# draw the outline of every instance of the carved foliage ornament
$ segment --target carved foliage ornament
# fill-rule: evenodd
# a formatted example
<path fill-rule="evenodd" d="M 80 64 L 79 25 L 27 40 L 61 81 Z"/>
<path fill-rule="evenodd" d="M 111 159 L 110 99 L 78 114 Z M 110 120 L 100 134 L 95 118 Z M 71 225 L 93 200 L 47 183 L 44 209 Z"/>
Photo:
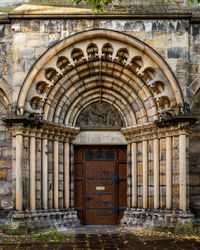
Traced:
<path fill-rule="evenodd" d="M 118 130 L 125 125 L 122 117 L 118 110 L 113 106 L 108 103 L 104 102 L 98 102 L 91 105 L 90 105 L 82 111 L 78 117 L 76 124 L 76 126 L 80 127 L 82 129 L 114 129 Z"/>

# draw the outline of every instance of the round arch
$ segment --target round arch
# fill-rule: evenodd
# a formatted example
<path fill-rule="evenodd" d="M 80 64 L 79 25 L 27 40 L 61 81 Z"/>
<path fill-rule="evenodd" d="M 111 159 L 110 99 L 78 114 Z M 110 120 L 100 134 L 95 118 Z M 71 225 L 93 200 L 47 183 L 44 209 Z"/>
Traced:
<path fill-rule="evenodd" d="M 161 114 L 166 113 L 172 115 L 177 113 L 180 107 L 184 106 L 183 96 L 179 85 L 173 73 L 167 64 L 160 56 L 160 55 L 147 45 L 132 36 L 115 31 L 102 29 L 97 29 L 78 33 L 59 42 L 51 48 L 35 63 L 24 81 L 18 100 L 18 114 L 40 114 L 44 120 L 58 124 L 74 126 L 78 115 L 83 108 L 89 103 L 96 102 L 98 98 L 110 103 L 116 107 L 125 119 L 126 126 L 130 126 L 154 121 L 158 119 Z"/>

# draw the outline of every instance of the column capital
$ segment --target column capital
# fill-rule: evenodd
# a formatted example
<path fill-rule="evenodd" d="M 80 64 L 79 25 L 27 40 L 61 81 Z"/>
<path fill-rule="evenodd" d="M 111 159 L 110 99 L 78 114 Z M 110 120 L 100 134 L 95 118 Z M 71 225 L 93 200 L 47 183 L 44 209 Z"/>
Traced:
<path fill-rule="evenodd" d="M 43 139 L 47 139 L 48 138 L 49 130 L 47 129 L 43 129 L 42 133 L 41 134 L 41 135 Z"/>
<path fill-rule="evenodd" d="M 59 141 L 61 133 L 56 131 L 54 134 L 53 139 L 55 141 Z"/>
<path fill-rule="evenodd" d="M 30 132 L 29 127 L 25 127 L 23 130 L 23 135 L 25 136 L 29 136 Z"/>
<path fill-rule="evenodd" d="M 23 135 L 24 129 L 24 128 L 23 124 L 17 124 L 13 126 L 13 134 L 17 136 L 18 135 Z"/>
<path fill-rule="evenodd" d="M 35 136 L 40 138 L 42 135 L 43 130 L 44 129 L 40 128 L 36 130 L 36 135 Z"/>
<path fill-rule="evenodd" d="M 60 134 L 59 140 L 62 142 L 64 142 L 65 138 L 65 134 L 66 133 L 62 132 Z"/>
<path fill-rule="evenodd" d="M 66 143 L 70 143 L 70 138 L 67 134 L 67 137 L 65 134 L 64 139 L 65 144 Z"/>
<path fill-rule="evenodd" d="M 29 136 L 32 137 L 36 137 L 37 129 L 33 128 L 29 128 Z"/>
<path fill-rule="evenodd" d="M 55 132 L 56 131 L 50 130 L 48 134 L 48 138 L 52 140 L 53 140 Z"/>

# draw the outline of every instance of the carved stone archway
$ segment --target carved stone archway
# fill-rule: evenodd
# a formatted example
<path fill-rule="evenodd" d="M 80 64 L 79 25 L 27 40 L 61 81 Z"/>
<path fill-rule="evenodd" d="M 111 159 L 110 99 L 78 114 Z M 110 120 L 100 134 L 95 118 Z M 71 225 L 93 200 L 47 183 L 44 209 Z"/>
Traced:
<path fill-rule="evenodd" d="M 109 30 L 92 30 L 79 33 L 63 40 L 48 50 L 33 66 L 23 84 L 19 97 L 17 107 L 17 114 L 21 119 L 11 121 L 13 133 L 13 146 L 16 150 L 16 198 L 16 211 L 28 209 L 37 215 L 37 211 L 41 209 L 46 214 L 51 214 L 52 209 L 62 211 L 59 218 L 63 218 L 63 224 L 79 224 L 74 210 L 73 183 L 73 148 L 72 141 L 80 131 L 81 123 L 86 117 L 87 109 L 92 109 L 95 117 L 94 104 L 97 112 L 105 104 L 122 123 L 118 124 L 113 120 L 108 121 L 109 117 L 105 115 L 98 118 L 98 124 L 91 124 L 101 126 L 105 131 L 107 125 L 111 125 L 110 129 L 117 128 L 125 137 L 124 141 L 128 147 L 128 155 L 127 178 L 128 182 L 127 195 L 128 208 L 122 223 L 130 225 L 138 208 L 158 210 L 167 208 L 171 213 L 174 208 L 186 212 L 188 208 L 187 185 L 187 163 L 186 159 L 187 139 L 187 128 L 188 120 L 182 117 L 181 121 L 177 116 L 184 112 L 184 102 L 180 87 L 174 75 L 164 60 L 151 48 L 137 39 L 125 34 Z M 23 178 L 21 178 L 22 162 L 26 162 L 30 178 L 25 180 L 30 184 L 30 190 L 26 191 Z M 28 154 L 23 154 L 23 147 L 25 140 L 28 145 Z M 166 182 L 160 185 L 160 176 L 166 176 Z M 176 170 L 174 174 L 181 177 L 172 181 L 173 173 L 172 168 Z M 172 191 L 174 187 L 178 188 L 172 201 Z M 163 154 L 167 155 L 166 159 L 162 161 L 159 156 Z M 145 213 L 153 219 L 153 214 Z M 36 178 L 40 185 L 35 186 Z M 142 211 L 141 217 L 145 216 Z M 164 195 L 160 193 L 163 189 Z M 30 200 L 25 199 L 30 196 Z M 164 213 L 163 218 L 167 218 Z M 42 193 L 42 196 L 36 195 Z"/>
<path fill-rule="evenodd" d="M 18 114 L 42 114 L 42 119 L 55 123 L 70 125 L 74 125 L 74 121 L 76 114 L 93 100 L 93 102 L 101 99 L 115 104 L 124 115 L 127 126 L 141 124 L 145 122 L 157 120 L 160 113 L 165 112 L 173 113 L 178 113 L 178 107 L 183 107 L 183 99 L 180 88 L 172 72 L 168 66 L 158 54 L 148 46 L 140 41 L 132 37 L 115 31 L 105 30 L 93 30 L 80 33 L 64 40 L 47 51 L 36 63 L 28 75 L 22 87 L 18 101 Z"/>

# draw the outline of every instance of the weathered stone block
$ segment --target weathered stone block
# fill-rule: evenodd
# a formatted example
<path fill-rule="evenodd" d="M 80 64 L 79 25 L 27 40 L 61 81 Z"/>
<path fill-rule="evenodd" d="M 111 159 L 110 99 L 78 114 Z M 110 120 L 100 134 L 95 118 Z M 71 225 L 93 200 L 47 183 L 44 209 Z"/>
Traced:
<path fill-rule="evenodd" d="M 12 196 L 11 195 L 9 196 L 4 197 L 6 196 L 4 196 L 1 201 L 1 208 L 6 209 L 12 209 L 13 206 L 12 201 Z"/>
<path fill-rule="evenodd" d="M 143 177 L 141 175 L 137 177 L 137 183 L 138 185 L 142 185 L 142 183 Z"/>
<path fill-rule="evenodd" d="M 21 22 L 21 28 L 22 32 L 32 33 L 38 31 L 36 32 L 40 32 L 40 22 L 41 24 L 40 20 L 25 20 Z"/>
<path fill-rule="evenodd" d="M 173 188 L 173 196 L 175 200 L 177 196 L 177 200 L 178 199 L 179 193 L 179 186 L 177 185 L 178 186 L 173 186 L 172 190 Z"/>
<path fill-rule="evenodd" d="M 149 208 L 154 208 L 154 197 L 148 197 L 148 202 Z"/>
<path fill-rule="evenodd" d="M 145 24 L 145 31 L 148 32 L 152 31 L 153 23 L 150 21 L 146 21 L 148 22 L 145 22 L 144 26 Z"/>
<path fill-rule="evenodd" d="M 189 180 L 190 184 L 191 185 L 200 185 L 200 175 L 195 174 L 191 174 L 189 177 L 190 182 Z"/>
<path fill-rule="evenodd" d="M 14 41 L 14 46 L 18 47 L 17 48 L 26 46 L 27 36 L 25 33 L 21 33 L 22 32 L 18 33 L 15 33 L 13 36 L 13 40 L 14 38 L 13 43 Z"/>
<path fill-rule="evenodd" d="M 7 179 L 8 181 L 12 181 L 12 169 L 7 169 Z M 11 164 L 10 164 L 10 167 L 11 167 Z M 11 163 L 11 162 L 10 162 Z"/>
<path fill-rule="evenodd" d="M 179 48 L 183 47 L 187 48 L 188 46 L 188 33 L 186 32 L 182 34 L 181 35 L 177 33 L 172 33 L 172 47 L 179 47 Z"/>
<path fill-rule="evenodd" d="M 197 74 L 198 72 L 199 64 L 194 63 L 190 63 L 189 66 L 189 72 L 192 74 Z M 200 52 L 199 51 L 199 53 L 200 53 Z"/>
<path fill-rule="evenodd" d="M 1 181 L 0 190 L 0 195 L 11 195 L 12 191 L 12 186 L 11 182 L 5 181 Z"/>
<path fill-rule="evenodd" d="M 49 40 L 48 33 L 44 34 L 40 34 L 40 33 L 35 32 L 33 33 L 28 33 L 27 36 L 27 47 L 32 48 L 37 48 L 35 47 L 41 48 L 39 47 L 47 46 L 49 42 L 50 38 Z"/>
<path fill-rule="evenodd" d="M 61 198 L 63 197 L 63 192 L 61 191 L 58 192 L 58 197 Z"/>
<path fill-rule="evenodd" d="M 5 169 L 0 169 L 0 181 L 4 180 L 5 181 L 7 177 L 7 170 Z"/>
<path fill-rule="evenodd" d="M 35 55 L 34 53 L 34 49 L 32 48 L 20 48 L 20 59 L 34 59 Z"/>
<path fill-rule="evenodd" d="M 3 147 L 2 150 L 2 157 L 7 159 L 11 159 L 12 157 L 12 153 L 11 148 L 7 147 Z"/>
<path fill-rule="evenodd" d="M 36 59 L 40 57 L 47 49 L 46 47 L 38 47 L 40 48 L 35 48 L 35 57 Z"/>
<path fill-rule="evenodd" d="M 153 38 L 153 43 L 154 47 L 159 48 L 166 48 L 171 47 L 171 38 L 166 34 L 158 34 L 156 33 Z"/>
<path fill-rule="evenodd" d="M 14 22 L 11 26 L 11 28 L 13 32 L 17 32 L 21 31 L 21 23 L 19 22 L 15 23 Z"/>
<path fill-rule="evenodd" d="M 14 82 L 13 80 L 13 85 L 16 86 L 18 85 L 19 90 L 20 88 L 20 87 L 22 84 L 25 78 L 26 74 L 26 73 L 22 71 L 20 72 L 14 72 L 13 75 Z M 16 96 L 16 100 L 19 94 L 17 91 L 14 91 L 13 95 L 14 93 Z"/>
<path fill-rule="evenodd" d="M 160 185 L 166 185 L 166 176 L 164 175 L 160 175 Z"/>
<path fill-rule="evenodd" d="M 32 66 L 33 65 L 35 61 L 33 60 L 25 59 L 24 62 L 24 67 L 25 71 L 29 71 Z"/>
<path fill-rule="evenodd" d="M 193 24 L 192 27 L 192 35 L 195 36 L 200 34 L 200 24 Z"/>
<path fill-rule="evenodd" d="M 175 59 L 181 58 L 182 54 L 182 49 L 180 48 L 169 48 L 167 51 L 167 57 L 170 58 L 177 58 Z"/>
<path fill-rule="evenodd" d="M 5 32 L 5 25 L 0 25 L 0 37 L 3 36 L 4 36 Z"/>

